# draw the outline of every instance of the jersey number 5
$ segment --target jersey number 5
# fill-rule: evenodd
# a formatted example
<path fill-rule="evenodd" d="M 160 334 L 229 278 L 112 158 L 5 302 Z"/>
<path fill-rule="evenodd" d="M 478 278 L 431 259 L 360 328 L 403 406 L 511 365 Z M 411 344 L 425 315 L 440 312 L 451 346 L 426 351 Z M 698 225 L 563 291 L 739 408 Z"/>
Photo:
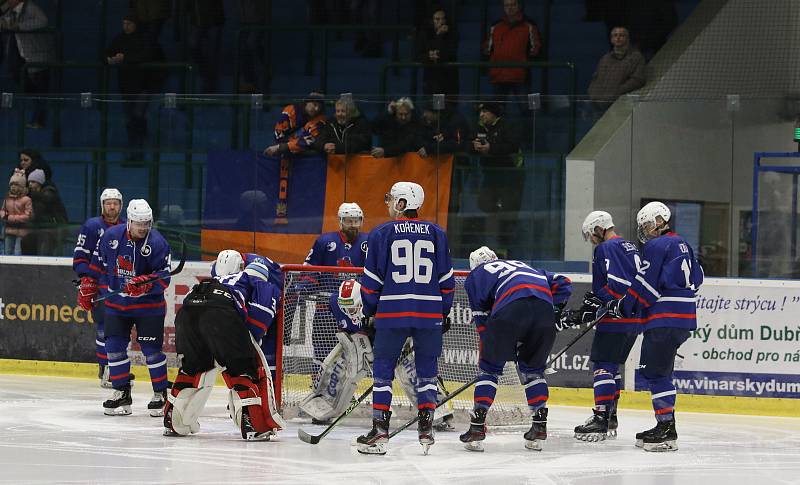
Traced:
<path fill-rule="evenodd" d="M 418 240 L 413 243 L 410 240 L 402 239 L 393 241 L 391 248 L 391 258 L 393 266 L 405 271 L 395 271 L 391 272 L 393 281 L 397 283 L 408 283 L 413 279 L 414 283 L 426 284 L 431 282 L 433 270 L 433 262 L 431 258 L 423 255 L 423 252 L 429 255 L 433 255 L 435 250 L 433 242 L 426 240 Z"/>

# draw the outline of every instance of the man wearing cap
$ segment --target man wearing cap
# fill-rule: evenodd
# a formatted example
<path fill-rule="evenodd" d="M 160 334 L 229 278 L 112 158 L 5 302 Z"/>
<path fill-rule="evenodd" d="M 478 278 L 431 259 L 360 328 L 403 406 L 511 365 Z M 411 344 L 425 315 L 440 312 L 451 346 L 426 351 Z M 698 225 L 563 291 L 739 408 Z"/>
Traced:
<path fill-rule="evenodd" d="M 525 178 L 524 173 L 520 170 L 521 158 L 519 140 L 516 133 L 511 126 L 506 124 L 502 117 L 503 111 L 500 103 L 484 102 L 479 105 L 479 126 L 477 134 L 472 143 L 472 150 L 479 155 L 483 178 L 478 203 L 480 208 L 486 213 L 484 234 L 497 234 L 496 252 L 506 258 L 512 255 L 515 242 L 515 231 Z"/>
<path fill-rule="evenodd" d="M 125 224 L 125 220 L 121 215 L 121 210 L 123 199 L 121 192 L 115 188 L 107 188 L 100 194 L 101 215 L 90 218 L 81 226 L 73 256 L 73 270 L 81 281 L 81 293 L 85 290 L 90 291 L 90 288 L 84 288 L 84 284 L 91 285 L 90 281 L 92 273 L 89 268 L 93 256 L 97 250 L 97 244 L 107 229 L 118 224 Z M 100 378 L 102 387 L 111 388 L 107 366 L 108 362 L 105 346 L 104 319 L 104 306 L 95 304 L 91 310 L 93 320 L 96 326 L 96 355 L 99 366 L 98 378 Z"/>
<path fill-rule="evenodd" d="M 313 92 L 301 103 L 288 105 L 284 107 L 275 125 L 274 136 L 275 143 L 264 150 L 264 154 L 268 156 L 276 156 L 290 154 L 294 155 L 317 151 L 314 144 L 327 120 L 324 111 L 324 94 Z"/>

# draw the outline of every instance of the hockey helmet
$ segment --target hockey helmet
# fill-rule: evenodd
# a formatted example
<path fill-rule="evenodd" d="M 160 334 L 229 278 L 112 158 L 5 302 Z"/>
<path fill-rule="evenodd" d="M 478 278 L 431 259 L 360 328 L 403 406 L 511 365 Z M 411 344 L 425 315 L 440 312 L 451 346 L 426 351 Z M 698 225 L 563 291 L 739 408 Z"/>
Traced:
<path fill-rule="evenodd" d="M 640 241 L 644 243 L 655 237 L 656 230 L 661 229 L 666 226 L 670 219 L 671 213 L 668 207 L 660 201 L 654 201 L 645 205 L 637 214 L 637 234 Z M 660 224 L 658 220 L 659 216 L 663 220 Z"/>
<path fill-rule="evenodd" d="M 477 267 L 485 263 L 497 260 L 498 258 L 495 252 L 486 246 L 482 246 L 471 253 L 469 257 L 470 270 L 473 270 Z"/>
<path fill-rule="evenodd" d="M 214 272 L 216 276 L 224 276 L 236 273 L 242 271 L 244 265 L 244 261 L 241 254 L 237 250 L 228 249 L 226 250 L 220 251 L 214 264 Z"/>
<path fill-rule="evenodd" d="M 341 310 L 355 322 L 359 322 L 363 317 L 363 311 L 362 313 L 363 303 L 361 297 L 361 286 L 356 279 L 349 279 L 342 282 L 339 287 L 337 297 L 338 304 Z"/>
<path fill-rule="evenodd" d="M 354 226 L 360 228 L 363 222 L 363 211 L 357 203 L 349 203 L 345 202 L 340 205 L 338 211 L 338 216 L 340 229 L 344 229 L 345 225 L 344 218 L 349 218 L 358 219 L 358 223 Z M 350 224 L 351 228 L 354 224 Z"/>
<path fill-rule="evenodd" d="M 394 184 L 385 198 L 385 202 L 394 210 L 396 202 L 402 199 L 406 200 L 406 206 L 404 210 L 418 210 L 423 205 L 424 199 L 424 190 L 419 184 L 412 182 L 407 182 L 403 181 Z"/>
<path fill-rule="evenodd" d="M 582 225 L 582 233 L 585 241 L 590 241 L 592 235 L 596 235 L 595 228 L 599 227 L 605 231 L 615 226 L 614 225 L 611 215 L 607 212 L 603 211 L 593 211 L 587 215 Z"/>
<path fill-rule="evenodd" d="M 102 191 L 100 196 L 100 200 L 101 206 L 107 200 L 119 200 L 121 205 L 123 201 L 122 193 L 118 189 L 114 188 L 107 188 Z"/>

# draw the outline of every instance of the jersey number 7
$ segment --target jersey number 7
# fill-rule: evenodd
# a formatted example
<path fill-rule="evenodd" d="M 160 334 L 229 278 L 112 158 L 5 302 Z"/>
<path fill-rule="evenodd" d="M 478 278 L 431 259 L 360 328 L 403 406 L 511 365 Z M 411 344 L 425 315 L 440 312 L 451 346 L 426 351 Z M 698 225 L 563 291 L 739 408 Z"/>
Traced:
<path fill-rule="evenodd" d="M 393 281 L 397 283 L 408 283 L 413 279 L 414 283 L 425 284 L 430 283 L 433 271 L 433 262 L 430 257 L 426 257 L 423 253 L 432 256 L 435 251 L 433 242 L 428 240 L 418 240 L 413 243 L 406 239 L 394 240 L 391 246 L 391 257 L 392 265 L 398 269 L 404 271 L 394 271 L 391 273 Z"/>

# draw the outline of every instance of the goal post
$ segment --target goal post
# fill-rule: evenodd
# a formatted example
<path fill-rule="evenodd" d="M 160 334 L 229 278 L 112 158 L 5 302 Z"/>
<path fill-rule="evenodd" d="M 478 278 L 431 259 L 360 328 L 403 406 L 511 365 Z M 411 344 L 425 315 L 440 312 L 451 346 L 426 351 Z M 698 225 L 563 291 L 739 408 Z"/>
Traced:
<path fill-rule="evenodd" d="M 281 409 L 289 418 L 294 416 L 302 399 L 310 392 L 313 380 L 322 361 L 337 343 L 335 319 L 330 309 L 330 298 L 336 293 L 341 282 L 351 278 L 358 279 L 363 272 L 363 268 L 347 267 L 325 267 L 294 265 L 282 266 L 284 277 L 284 293 L 278 320 L 278 343 L 276 369 L 276 391 Z M 456 283 L 454 302 L 451 313 L 452 326 L 444 336 L 438 370 L 448 392 L 472 380 L 478 373 L 479 338 L 472 321 L 472 315 L 464 285 L 468 271 L 454 271 Z M 507 363 L 490 415 L 490 421 L 499 425 L 526 422 L 529 415 L 523 391 L 514 363 Z M 466 412 L 472 409 L 472 388 L 450 401 L 453 410 Z M 410 403 L 396 381 L 392 403 L 395 409 L 409 407 Z M 359 392 L 365 390 L 372 382 L 371 376 L 359 385 Z"/>

